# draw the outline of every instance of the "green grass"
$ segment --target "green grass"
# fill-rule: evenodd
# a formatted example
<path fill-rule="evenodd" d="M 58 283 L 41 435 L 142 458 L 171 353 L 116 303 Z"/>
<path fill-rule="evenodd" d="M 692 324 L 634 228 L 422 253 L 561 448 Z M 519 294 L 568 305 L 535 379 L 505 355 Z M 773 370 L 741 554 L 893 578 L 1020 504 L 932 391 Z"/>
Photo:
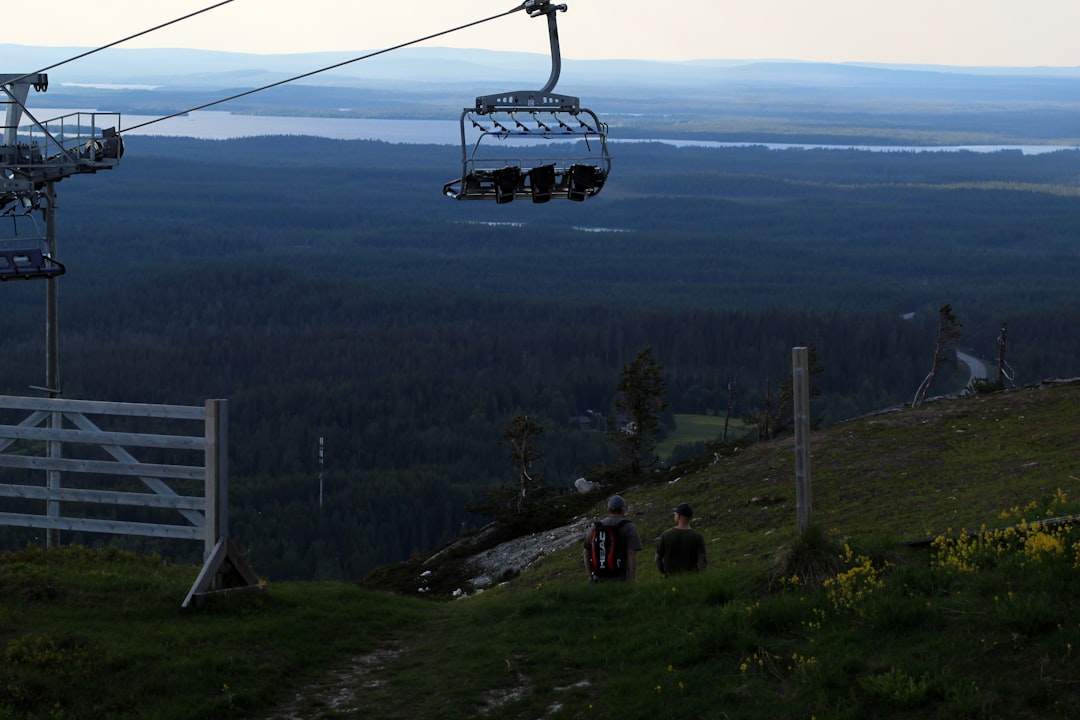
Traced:
<path fill-rule="evenodd" d="M 997 532 L 928 548 L 899 542 L 1076 513 L 1080 505 L 1080 385 L 972 397 L 859 420 L 812 434 L 815 527 L 801 535 L 795 527 L 792 441 L 761 443 L 712 460 L 697 472 L 659 471 L 622 490 L 647 547 L 636 586 L 584 584 L 577 547 L 555 551 L 539 566 L 500 586 L 455 602 L 434 602 L 343 583 L 270 583 L 266 596 L 238 596 L 196 612 L 178 607 L 198 570 L 115 551 L 31 550 L 0 554 L 0 720 L 110 718 L 542 718 L 912 718 L 1073 718 L 1080 696 L 1080 611 L 1080 528 L 1070 525 Z M 695 504 L 695 525 L 707 537 L 711 569 L 700 575 L 663 580 L 649 562 L 649 549 L 681 499 Z M 433 587 L 466 584 L 458 563 L 423 564 L 421 557 L 396 569 L 406 578 L 431 569 Z"/>
<path fill-rule="evenodd" d="M 725 420 L 724 416 L 719 416 L 675 413 L 676 427 L 657 447 L 657 454 L 661 457 L 668 457 L 676 446 L 717 441 L 723 437 Z M 732 418 L 729 423 L 728 435 L 730 440 L 741 436 L 744 422 L 740 419 Z"/>
<path fill-rule="evenodd" d="M 0 555 L 0 718 L 189 718 L 242 717 L 245 711 L 263 706 L 291 684 L 308 679 L 353 653 L 363 653 L 391 640 L 397 630 L 421 617 L 430 618 L 434 606 L 338 583 L 283 583 L 266 596 L 236 596 L 205 611 L 185 611 L 179 607 L 199 568 L 169 565 L 156 558 L 141 558 L 122 551 L 95 551 L 69 547 L 53 551 L 31 549 Z"/>

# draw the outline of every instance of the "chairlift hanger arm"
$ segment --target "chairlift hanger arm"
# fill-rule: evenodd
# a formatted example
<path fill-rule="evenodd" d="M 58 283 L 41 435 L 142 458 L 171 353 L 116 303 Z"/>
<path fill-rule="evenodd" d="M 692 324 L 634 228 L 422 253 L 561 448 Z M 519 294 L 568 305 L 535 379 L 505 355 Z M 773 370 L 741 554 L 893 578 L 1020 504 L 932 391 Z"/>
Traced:
<path fill-rule="evenodd" d="M 564 4 L 553 4 L 547 0 L 527 0 L 517 9 L 524 9 L 530 17 L 546 16 L 548 30 L 551 61 L 551 72 L 545 85 L 537 91 L 517 91 L 477 97 L 475 110 L 481 114 L 514 108 L 521 109 L 540 107 L 553 107 L 563 110 L 576 111 L 580 104 L 579 99 L 575 97 L 556 94 L 553 91 L 561 75 L 561 52 L 556 18 L 557 12 L 565 12 L 568 7 Z"/>
<path fill-rule="evenodd" d="M 549 93 L 554 90 L 561 73 L 561 56 L 556 17 L 557 12 L 565 12 L 567 8 L 566 4 L 553 5 L 547 0 L 527 0 L 525 7 L 530 17 L 537 17 L 541 15 L 546 15 L 548 28 L 552 65 L 551 73 L 548 81 L 539 93 Z"/>

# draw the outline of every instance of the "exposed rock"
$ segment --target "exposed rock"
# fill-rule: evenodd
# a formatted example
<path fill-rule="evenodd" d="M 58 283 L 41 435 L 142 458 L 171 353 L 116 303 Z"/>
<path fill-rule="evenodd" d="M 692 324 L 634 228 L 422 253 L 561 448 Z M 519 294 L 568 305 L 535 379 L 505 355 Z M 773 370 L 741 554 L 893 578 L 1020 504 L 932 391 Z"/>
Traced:
<path fill-rule="evenodd" d="M 469 582 L 475 587 L 483 587 L 490 584 L 493 578 L 498 581 L 515 576 L 530 569 L 549 554 L 583 542 L 587 527 L 592 523 L 589 518 L 580 518 L 569 524 L 561 527 L 516 538 L 479 553 L 468 560 L 467 567 L 476 573 Z"/>
<path fill-rule="evenodd" d="M 574 486 L 577 491 L 582 494 L 586 494 L 600 488 L 599 483 L 594 483 L 583 477 L 578 479 L 574 482 Z"/>

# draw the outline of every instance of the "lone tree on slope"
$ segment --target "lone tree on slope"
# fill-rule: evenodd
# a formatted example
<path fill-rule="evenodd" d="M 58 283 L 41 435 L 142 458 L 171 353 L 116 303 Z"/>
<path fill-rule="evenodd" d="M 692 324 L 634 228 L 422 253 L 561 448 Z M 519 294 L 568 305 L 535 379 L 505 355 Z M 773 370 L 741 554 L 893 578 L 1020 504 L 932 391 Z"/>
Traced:
<path fill-rule="evenodd" d="M 933 363 L 930 371 L 917 390 L 911 406 L 916 407 L 922 404 L 942 363 L 950 358 L 949 352 L 961 334 L 962 325 L 953 312 L 950 304 L 945 304 L 939 310 L 939 319 Z"/>
<path fill-rule="evenodd" d="M 525 504 L 543 491 L 543 482 L 533 468 L 534 463 L 541 458 L 541 454 L 534 444 L 534 439 L 544 432 L 543 427 L 536 423 L 532 417 L 519 415 L 514 418 L 511 425 L 504 429 L 503 436 L 509 441 L 511 448 L 511 458 L 518 473 L 518 481 L 516 507 L 520 512 Z"/>
<path fill-rule="evenodd" d="M 663 377 L 663 367 L 654 359 L 651 345 L 640 352 L 633 361 L 624 367 L 622 377 L 616 389 L 618 394 L 615 404 L 616 417 L 609 420 L 608 438 L 618 449 L 634 473 L 640 472 L 642 468 L 654 464 L 658 459 L 654 453 L 661 431 L 660 416 L 668 406 L 664 398 L 666 391 L 666 383 Z"/>

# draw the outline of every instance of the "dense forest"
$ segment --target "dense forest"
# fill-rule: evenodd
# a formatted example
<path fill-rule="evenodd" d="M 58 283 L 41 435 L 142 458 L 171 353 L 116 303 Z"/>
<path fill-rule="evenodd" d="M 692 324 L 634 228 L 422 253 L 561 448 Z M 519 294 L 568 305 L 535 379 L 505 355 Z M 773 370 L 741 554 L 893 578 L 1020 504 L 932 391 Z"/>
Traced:
<path fill-rule="evenodd" d="M 813 343 L 822 367 L 812 413 L 825 425 L 910 400 L 932 361 L 939 306 L 950 304 L 964 326 L 959 348 L 996 362 L 1001 325 L 1008 326 L 1007 361 L 1017 383 L 1077 373 L 1080 309 L 1080 155 L 1071 150 L 1045 154 L 681 148 L 659 143 L 616 143 L 613 175 L 601 195 L 584 203 L 492 205 L 448 200 L 439 191 L 460 169 L 457 148 L 293 137 L 216 141 L 130 138 L 124 162 L 114 171 L 57 185 L 59 257 L 69 270 L 60 280 L 61 375 L 64 397 L 187 404 L 218 396 L 230 400 L 231 530 L 260 574 L 273 578 L 351 578 L 428 549 L 485 520 L 465 508 L 515 475 L 501 430 L 522 413 L 542 424 L 540 472 L 550 485 L 562 489 L 615 458 L 604 442 L 602 420 L 584 427 L 578 418 L 610 414 L 622 367 L 648 345 L 665 369 L 669 402 L 674 413 L 725 414 L 741 417 L 754 413 L 790 374 L 791 347 Z M 0 394 L 25 395 L 44 380 L 44 282 L 4 282 Z M 968 376 L 961 367 L 937 378 L 934 393 L 962 390 Z M 35 541 L 40 532 L 0 528 L 4 547 Z M 326 438 L 325 498 L 319 507 L 318 438 Z M 197 557 L 201 548 L 168 547 L 179 557 Z"/>

